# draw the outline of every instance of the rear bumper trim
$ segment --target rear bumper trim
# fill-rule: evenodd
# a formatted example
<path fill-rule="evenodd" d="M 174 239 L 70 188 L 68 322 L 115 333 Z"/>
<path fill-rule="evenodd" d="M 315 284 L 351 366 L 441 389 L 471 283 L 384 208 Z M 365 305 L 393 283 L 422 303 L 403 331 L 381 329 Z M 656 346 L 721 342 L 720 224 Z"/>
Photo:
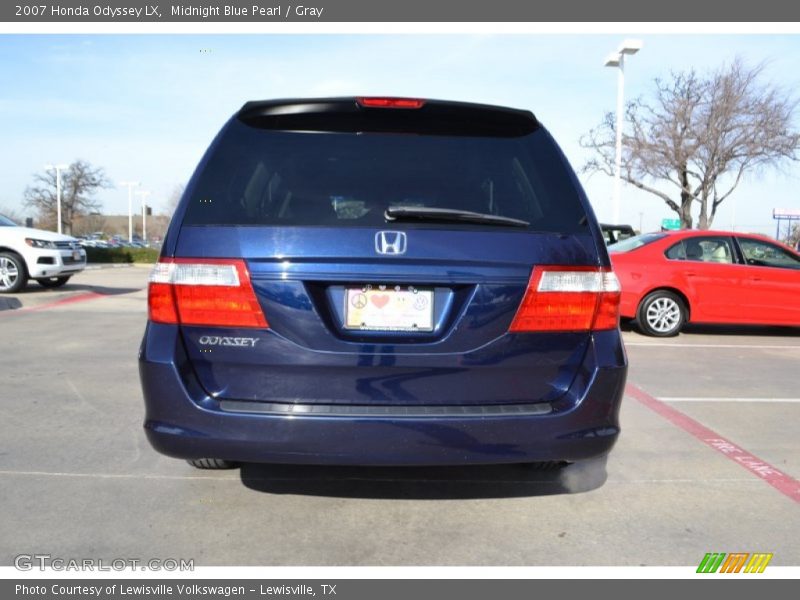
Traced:
<path fill-rule="evenodd" d="M 354 405 L 305 404 L 271 403 L 251 401 L 221 400 L 218 407 L 222 412 L 268 414 L 284 416 L 292 415 L 336 417 L 385 417 L 396 418 L 443 417 L 475 417 L 480 418 L 502 416 L 536 416 L 550 414 L 553 409 L 550 403 L 465 406 L 467 405 L 415 406 L 380 405 L 374 406 Z"/>

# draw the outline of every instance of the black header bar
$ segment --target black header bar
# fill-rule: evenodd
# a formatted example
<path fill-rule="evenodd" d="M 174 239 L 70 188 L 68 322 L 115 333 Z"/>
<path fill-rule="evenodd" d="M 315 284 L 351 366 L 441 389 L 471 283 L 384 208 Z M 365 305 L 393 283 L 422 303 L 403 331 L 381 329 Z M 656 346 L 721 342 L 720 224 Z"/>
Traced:
<path fill-rule="evenodd" d="M 705 23 L 784 22 L 800 21 L 800 3 L 783 0 L 761 0 L 757 3 L 734 0 L 723 2 L 680 0 L 653 2 L 642 0 L 563 0 L 556 2 L 545 0 L 532 1 L 510 0 L 405 0 L 401 2 L 370 0 L 204 0 L 181 2 L 161 2 L 157 0 L 86 1 L 74 0 L 13 0 L 0 3 L 0 22 L 48 23 L 99 22 L 239 22 L 262 23 L 297 22 L 610 22 L 699 22 Z"/>

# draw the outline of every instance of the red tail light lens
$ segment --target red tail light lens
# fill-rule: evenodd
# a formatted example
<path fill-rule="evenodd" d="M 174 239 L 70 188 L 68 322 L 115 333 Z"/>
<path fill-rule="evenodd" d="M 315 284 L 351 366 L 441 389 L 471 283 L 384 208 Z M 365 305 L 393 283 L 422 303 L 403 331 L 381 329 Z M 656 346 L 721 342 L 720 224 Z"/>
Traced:
<path fill-rule="evenodd" d="M 171 284 L 154 282 L 151 278 L 148 291 L 148 317 L 150 321 L 161 323 L 168 323 L 175 324 L 179 323 Z"/>
<path fill-rule="evenodd" d="M 377 108 L 412 109 L 418 109 L 424 107 L 425 101 L 420 99 L 389 97 L 359 97 L 357 100 L 358 104 L 364 107 Z"/>
<path fill-rule="evenodd" d="M 510 327 L 509 332 L 572 331 L 584 331 L 613 329 L 618 326 L 619 317 L 620 285 L 616 276 L 611 270 L 588 267 L 577 267 L 569 268 L 552 266 L 534 267 L 524 298 Z"/>
<path fill-rule="evenodd" d="M 244 260 L 205 259 L 165 259 L 156 264 L 150 278 L 148 299 L 149 319 L 154 322 L 177 324 L 245 328 L 267 328 L 268 324 L 255 295 Z"/>

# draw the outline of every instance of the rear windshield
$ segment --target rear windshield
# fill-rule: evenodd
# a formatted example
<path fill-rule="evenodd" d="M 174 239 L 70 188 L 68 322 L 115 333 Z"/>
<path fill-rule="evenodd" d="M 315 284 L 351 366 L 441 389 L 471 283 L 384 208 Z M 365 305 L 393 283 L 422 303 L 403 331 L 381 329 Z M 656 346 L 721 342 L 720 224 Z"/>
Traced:
<path fill-rule="evenodd" d="M 541 128 L 527 135 L 511 137 L 477 137 L 380 133 L 279 131 L 262 129 L 234 120 L 227 127 L 188 197 L 184 225 L 385 226 L 384 212 L 389 206 L 428 207 L 463 210 L 529 221 L 532 230 L 573 233 L 585 227 L 585 214 L 567 167 L 550 135 Z M 458 227 L 489 227 L 497 225 L 457 224 Z"/>
<path fill-rule="evenodd" d="M 627 238 L 609 247 L 609 251 L 615 253 L 627 252 L 636 249 L 665 237 L 665 234 L 659 233 L 649 233 Z"/>

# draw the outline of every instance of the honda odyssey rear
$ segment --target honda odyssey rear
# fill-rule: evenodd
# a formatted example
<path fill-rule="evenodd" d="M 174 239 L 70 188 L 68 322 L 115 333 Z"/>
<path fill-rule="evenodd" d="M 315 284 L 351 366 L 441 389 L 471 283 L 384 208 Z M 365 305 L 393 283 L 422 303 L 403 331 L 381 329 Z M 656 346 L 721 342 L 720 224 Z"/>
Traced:
<path fill-rule="evenodd" d="M 583 190 L 556 143 L 530 112 L 485 105 L 401 98 L 340 98 L 249 102 L 224 126 L 197 168 L 174 215 L 149 286 L 149 317 L 139 357 L 148 439 L 157 451 L 206 467 L 223 467 L 242 462 L 384 465 L 573 462 L 609 452 L 619 434 L 618 411 L 628 367 L 618 328 L 619 285 L 611 269 L 603 238 Z"/>

